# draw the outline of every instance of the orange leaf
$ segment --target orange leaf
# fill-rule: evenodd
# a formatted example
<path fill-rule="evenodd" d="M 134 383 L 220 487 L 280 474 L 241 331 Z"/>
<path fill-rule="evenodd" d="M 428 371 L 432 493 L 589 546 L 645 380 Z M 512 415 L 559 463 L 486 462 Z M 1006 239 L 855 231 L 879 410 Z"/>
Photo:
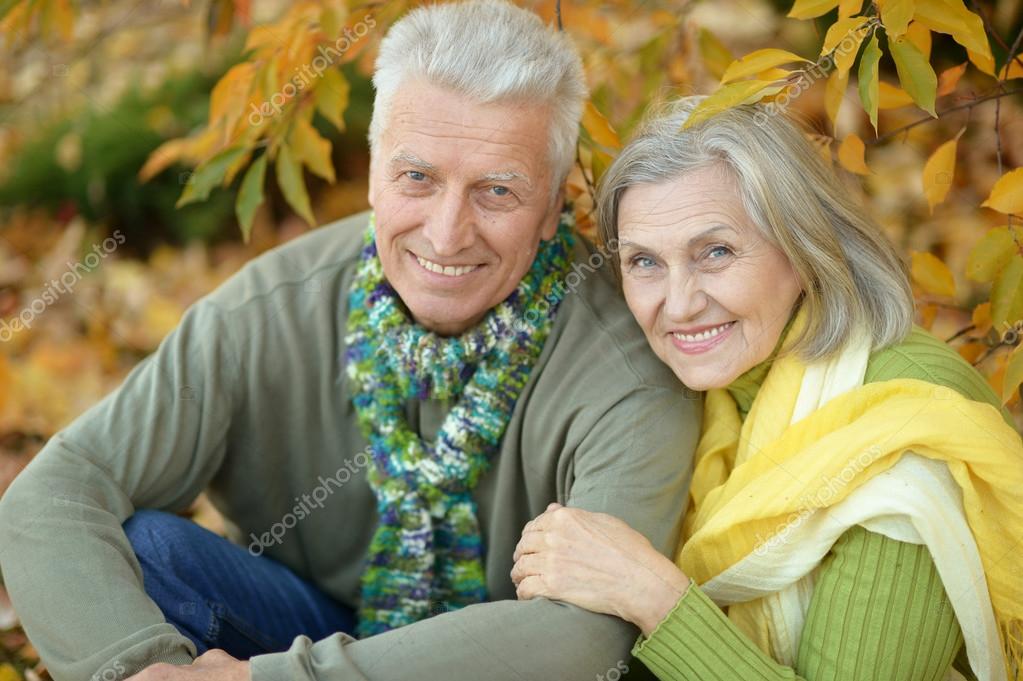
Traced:
<path fill-rule="evenodd" d="M 952 93 L 965 71 L 967 66 L 967 62 L 947 69 L 940 74 L 938 82 L 937 96 L 944 96 Z"/>
<path fill-rule="evenodd" d="M 865 146 L 862 140 L 856 134 L 851 133 L 844 139 L 839 147 L 837 154 L 840 164 L 851 172 L 858 174 L 865 175 L 870 173 L 869 167 L 865 164 Z"/>
<path fill-rule="evenodd" d="M 582 126 L 596 143 L 613 150 L 621 149 L 621 140 L 609 122 L 591 101 L 587 101 L 582 120 Z"/>

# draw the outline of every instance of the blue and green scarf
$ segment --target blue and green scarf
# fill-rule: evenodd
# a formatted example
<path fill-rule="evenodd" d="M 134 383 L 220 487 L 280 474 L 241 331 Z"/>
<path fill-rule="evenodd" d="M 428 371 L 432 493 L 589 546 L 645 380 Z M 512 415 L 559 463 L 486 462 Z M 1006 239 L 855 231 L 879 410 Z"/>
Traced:
<path fill-rule="evenodd" d="M 483 560 L 484 551 L 472 491 L 498 448 L 517 400 L 548 337 L 560 300 L 558 293 L 570 268 L 573 217 L 570 210 L 564 211 L 554 239 L 541 241 L 536 259 L 514 292 L 488 312 L 481 322 L 458 337 L 441 337 L 411 320 L 393 287 L 386 281 L 375 243 L 374 221 L 371 217 L 348 302 L 346 366 L 360 427 L 370 446 L 373 462 L 367 477 L 377 499 L 379 523 L 369 549 L 368 563 L 362 576 L 362 598 L 358 628 L 359 637 L 374 635 L 427 618 L 432 614 L 486 601 L 487 596 Z M 432 443 L 424 441 L 406 422 L 405 407 L 410 400 L 456 400 Z"/>

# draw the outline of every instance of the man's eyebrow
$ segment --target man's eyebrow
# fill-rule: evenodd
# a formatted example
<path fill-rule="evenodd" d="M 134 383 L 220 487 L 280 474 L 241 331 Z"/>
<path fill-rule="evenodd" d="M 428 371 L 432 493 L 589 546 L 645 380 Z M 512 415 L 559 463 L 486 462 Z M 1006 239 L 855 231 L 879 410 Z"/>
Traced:
<path fill-rule="evenodd" d="M 501 182 L 520 181 L 524 183 L 528 186 L 532 185 L 528 176 L 520 172 L 510 170 L 502 171 L 485 174 L 479 180 L 483 182 Z"/>
<path fill-rule="evenodd" d="M 393 155 L 389 161 L 389 165 L 393 166 L 401 164 L 406 164 L 411 165 L 421 170 L 434 172 L 437 170 L 435 166 L 410 153 L 404 152 L 400 152 Z"/>

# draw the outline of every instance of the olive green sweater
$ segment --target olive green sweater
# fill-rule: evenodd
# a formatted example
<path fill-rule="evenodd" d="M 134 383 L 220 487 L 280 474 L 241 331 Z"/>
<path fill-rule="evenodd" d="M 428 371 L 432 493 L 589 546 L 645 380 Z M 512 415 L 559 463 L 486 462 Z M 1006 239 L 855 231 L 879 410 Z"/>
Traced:
<path fill-rule="evenodd" d="M 843 534 L 820 565 L 794 669 L 779 664 L 753 644 L 697 586 L 692 585 L 648 639 L 641 636 L 632 652 L 663 681 L 731 681 L 735 679 L 805 679 L 809 681 L 938 681 L 944 677 L 963 645 L 963 637 L 927 547 L 905 543 L 856 527 Z M 869 360 L 864 381 L 868 383 L 899 378 L 918 379 L 953 388 L 968 398 L 1001 408 L 1000 401 L 981 376 L 952 349 L 924 330 L 916 327 L 903 343 L 874 353 Z M 738 378 L 729 388 L 743 418 L 748 413 L 770 365 L 767 361 Z M 954 666 L 972 679 L 962 654 Z"/>
<path fill-rule="evenodd" d="M 125 677 L 156 661 L 189 664 L 194 645 L 169 624 L 143 589 L 141 570 L 121 525 L 137 508 L 184 509 L 204 489 L 233 527 L 232 536 L 245 546 L 262 540 L 263 551 L 347 606 L 358 607 L 362 569 L 377 522 L 375 497 L 360 466 L 293 527 L 282 518 L 298 516 L 299 499 L 351 467 L 365 447 L 343 369 L 347 300 L 368 215 L 363 214 L 315 231 L 261 256 L 189 310 L 175 331 L 110 395 L 50 440 L 0 500 L 0 562 L 8 591 L 29 636 L 57 681 Z M 677 542 L 699 426 L 700 403 L 652 353 L 608 271 L 593 269 L 593 253 L 580 241 L 574 253 L 575 267 L 550 336 L 515 407 L 498 452 L 473 492 L 485 546 L 486 585 L 491 600 L 359 641 L 339 632 L 317 642 L 300 635 L 288 651 L 252 658 L 252 681 L 336 681 L 444 679 L 454 681 L 588 680 L 626 663 L 638 629 L 619 619 L 544 599 L 518 601 L 510 573 L 522 527 L 554 501 L 620 517 L 648 537 L 659 551 L 670 553 Z M 408 423 L 432 440 L 452 404 L 431 400 L 408 404 Z M 628 678 L 651 677 L 639 666 Z M 270 538 L 274 526 L 290 529 Z"/>

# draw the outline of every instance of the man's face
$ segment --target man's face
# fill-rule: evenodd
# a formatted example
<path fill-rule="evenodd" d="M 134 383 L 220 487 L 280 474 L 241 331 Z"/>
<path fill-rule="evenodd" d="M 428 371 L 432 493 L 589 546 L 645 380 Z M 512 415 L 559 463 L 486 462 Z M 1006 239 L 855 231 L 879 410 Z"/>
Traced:
<path fill-rule="evenodd" d="M 438 86 L 414 81 L 404 83 L 392 100 L 384 130 L 374 150 L 370 178 L 369 201 L 376 214 L 376 242 L 385 275 L 418 323 L 442 335 L 458 334 L 480 321 L 489 309 L 500 303 L 513 291 L 532 264 L 541 239 L 550 239 L 556 231 L 561 200 L 551 197 L 552 171 L 549 160 L 549 108 L 529 103 L 500 103 L 482 104 Z"/>

